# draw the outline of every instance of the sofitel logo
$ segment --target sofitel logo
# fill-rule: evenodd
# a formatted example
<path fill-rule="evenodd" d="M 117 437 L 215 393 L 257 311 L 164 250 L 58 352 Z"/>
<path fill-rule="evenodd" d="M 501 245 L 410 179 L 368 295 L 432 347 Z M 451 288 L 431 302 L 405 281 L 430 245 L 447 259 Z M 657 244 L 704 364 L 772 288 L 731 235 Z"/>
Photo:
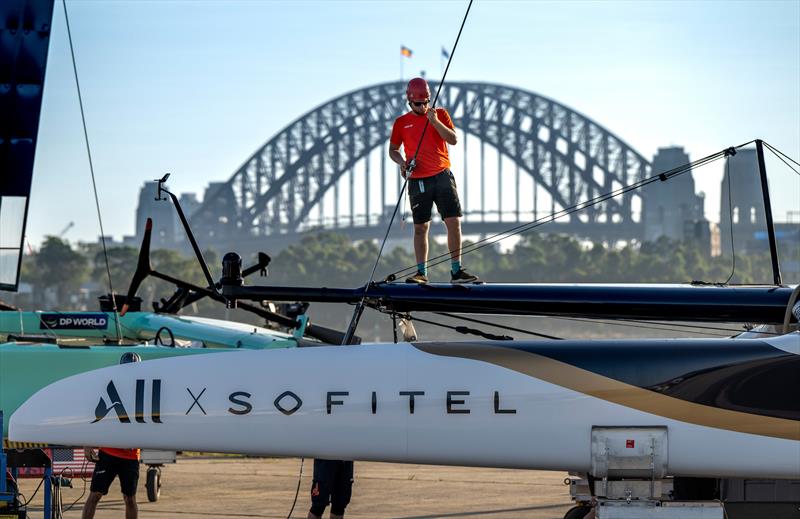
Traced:
<path fill-rule="evenodd" d="M 101 396 L 95 408 L 95 419 L 91 423 L 99 422 L 114 410 L 120 423 L 131 423 L 130 416 L 112 380 L 107 384 L 105 396 Z M 443 396 L 444 410 L 446 414 L 468 414 L 472 412 L 467 399 L 472 395 L 470 391 L 451 390 L 445 392 Z M 275 409 L 287 416 L 291 416 L 302 408 L 304 403 L 300 396 L 288 390 L 279 394 L 272 402 Z M 248 415 L 253 411 L 252 394 L 246 391 L 236 391 L 228 394 L 228 400 L 232 406 L 227 409 L 228 413 L 239 416 Z M 162 379 L 153 379 L 151 385 L 150 423 L 161 423 L 161 395 Z M 144 408 L 146 381 L 138 378 L 135 382 L 135 397 L 134 420 L 138 423 L 146 423 Z M 350 391 L 326 391 L 324 395 L 326 415 L 331 415 L 335 407 L 348 405 L 345 399 L 350 396 Z M 207 387 L 193 390 L 189 387 L 185 388 L 192 400 L 184 415 L 201 413 L 207 415 L 202 399 L 206 393 Z M 414 416 L 417 399 L 426 398 L 426 391 L 397 391 L 398 397 L 408 399 L 408 413 Z M 493 391 L 492 405 L 493 415 L 513 415 L 517 413 L 516 409 L 506 407 L 502 405 L 500 391 Z M 370 395 L 369 408 L 372 415 L 378 414 L 378 392 L 372 391 Z"/>
<path fill-rule="evenodd" d="M 119 421 L 123 423 L 130 423 L 130 418 L 128 413 L 112 380 L 108 384 L 106 388 L 108 402 L 101 396 L 95 410 L 95 419 L 90 423 L 95 423 L 101 420 L 113 410 L 116 414 Z M 145 384 L 145 380 L 137 378 L 136 382 L 134 418 L 137 423 L 146 423 L 144 412 Z M 151 389 L 151 421 L 154 423 L 162 423 L 160 417 L 161 387 L 161 379 L 153 379 Z"/>

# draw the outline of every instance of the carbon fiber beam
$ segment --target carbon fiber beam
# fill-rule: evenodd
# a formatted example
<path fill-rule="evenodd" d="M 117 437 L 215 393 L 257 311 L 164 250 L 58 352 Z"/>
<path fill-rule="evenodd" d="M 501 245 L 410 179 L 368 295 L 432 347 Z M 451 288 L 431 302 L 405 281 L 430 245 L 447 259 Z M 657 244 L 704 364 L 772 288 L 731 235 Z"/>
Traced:
<path fill-rule="evenodd" d="M 434 284 L 420 285 L 397 283 L 370 286 L 366 293 L 367 304 L 372 307 L 401 312 L 424 311 L 443 311 L 461 313 L 512 315 L 569 316 L 606 319 L 627 318 L 673 321 L 742 322 L 778 324 L 782 322 L 792 289 L 788 287 L 760 286 L 725 287 L 680 285 L 542 284 L 488 284 L 466 285 Z M 356 304 L 365 294 L 365 288 L 251 287 L 222 286 L 223 296 L 230 299 L 282 301 L 333 302 Z"/>

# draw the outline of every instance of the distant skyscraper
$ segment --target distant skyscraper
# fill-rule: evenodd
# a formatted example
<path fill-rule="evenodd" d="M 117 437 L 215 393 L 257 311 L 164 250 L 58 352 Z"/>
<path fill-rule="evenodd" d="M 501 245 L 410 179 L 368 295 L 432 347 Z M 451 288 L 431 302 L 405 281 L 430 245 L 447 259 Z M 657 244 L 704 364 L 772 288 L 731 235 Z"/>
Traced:
<path fill-rule="evenodd" d="M 148 217 L 153 219 L 153 229 L 151 245 L 154 248 L 173 248 L 175 243 L 176 215 L 171 201 L 155 201 L 158 182 L 146 182 L 140 192 L 136 218 L 136 232 L 137 242 L 141 242 L 145 228 L 145 224 Z"/>
<path fill-rule="evenodd" d="M 196 193 L 182 193 L 179 197 L 179 203 L 187 219 L 190 219 L 195 210 L 201 205 Z M 175 226 L 175 235 L 178 241 L 181 241 L 185 235 L 185 231 L 179 218 L 174 218 Z"/>
<path fill-rule="evenodd" d="M 654 241 L 663 236 L 676 240 L 686 240 L 699 241 L 704 249 L 708 247 L 709 237 L 708 224 L 704 217 L 704 196 L 695 194 L 695 185 L 692 172 L 687 172 L 671 178 L 665 182 L 655 182 L 642 189 L 642 218 L 644 226 L 644 241 Z M 652 174 L 663 173 L 690 162 L 689 156 L 682 147 L 659 148 L 652 162 Z"/>
<path fill-rule="evenodd" d="M 206 189 L 203 198 L 203 205 L 207 204 L 206 210 L 190 220 L 197 235 L 216 239 L 220 239 L 225 237 L 230 238 L 235 232 L 240 231 L 237 227 L 237 206 L 234 193 L 229 182 L 211 182 Z"/>
<path fill-rule="evenodd" d="M 733 243 L 737 254 L 741 252 L 768 251 L 768 245 L 766 239 L 766 220 L 756 152 L 751 149 L 739 150 L 736 155 L 726 159 L 725 173 L 721 184 L 720 217 L 720 232 L 721 254 L 730 256 L 732 249 L 731 240 L 733 228 Z"/>

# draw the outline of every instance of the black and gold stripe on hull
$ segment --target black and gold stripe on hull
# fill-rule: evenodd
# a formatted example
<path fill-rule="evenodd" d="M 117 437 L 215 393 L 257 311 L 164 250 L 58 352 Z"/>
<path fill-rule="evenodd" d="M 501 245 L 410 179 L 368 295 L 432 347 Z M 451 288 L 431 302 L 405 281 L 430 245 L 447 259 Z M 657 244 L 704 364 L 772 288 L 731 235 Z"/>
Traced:
<path fill-rule="evenodd" d="M 620 356 L 619 342 L 613 343 L 617 351 L 609 351 L 600 344 L 593 344 L 591 351 L 585 350 L 586 342 L 560 341 L 558 345 L 551 346 L 545 343 L 523 343 L 511 346 L 476 343 L 414 343 L 415 347 L 424 352 L 436 355 L 476 360 L 493 364 L 597 398 L 648 413 L 688 423 L 738 432 L 799 441 L 800 437 L 800 420 L 730 409 L 687 400 L 681 396 L 672 396 L 651 387 L 642 387 L 618 379 L 633 371 L 644 372 L 660 368 L 643 361 L 640 355 Z M 583 358 L 581 367 L 565 361 L 570 347 L 573 355 L 580 351 L 596 359 L 598 363 L 614 363 L 618 376 L 612 378 L 609 374 L 587 369 L 590 365 L 589 358 Z M 733 358 L 725 358 L 725 350 L 718 350 L 719 357 L 714 360 L 707 358 L 702 362 L 707 366 L 699 372 L 706 373 L 728 369 L 737 364 L 760 362 L 750 357 L 735 363 Z M 682 363 L 687 378 L 698 372 L 696 363 L 691 361 L 703 358 L 696 348 L 693 354 L 691 349 L 678 347 L 673 342 L 673 360 L 688 354 Z M 793 364 L 796 357 L 763 344 L 778 353 L 774 355 L 768 350 L 764 350 L 765 357 L 761 361 L 775 363 L 777 358 Z M 648 344 L 622 343 L 631 354 L 647 351 Z M 547 354 L 560 349 L 560 360 Z M 789 415 L 794 414 L 795 408 L 783 410 Z M 681 377 L 672 376 L 663 382 L 674 381 Z M 797 382 L 785 381 L 789 385 Z M 716 369 L 708 364 L 716 364 Z M 649 380 L 645 376 L 641 381 Z"/>
<path fill-rule="evenodd" d="M 3 449 L 38 449 L 49 448 L 49 444 L 44 443 L 22 442 L 10 441 L 4 438 L 3 443 Z"/>

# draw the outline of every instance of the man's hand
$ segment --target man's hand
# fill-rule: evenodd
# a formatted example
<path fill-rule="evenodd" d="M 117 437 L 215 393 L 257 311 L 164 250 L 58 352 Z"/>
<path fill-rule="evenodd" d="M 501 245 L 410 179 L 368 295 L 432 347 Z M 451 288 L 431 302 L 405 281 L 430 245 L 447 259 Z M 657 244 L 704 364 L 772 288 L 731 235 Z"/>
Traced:
<path fill-rule="evenodd" d="M 390 142 L 389 149 L 389 158 L 399 166 L 401 171 L 401 175 L 405 178 L 409 173 L 409 166 L 406 162 L 406 160 L 403 156 L 399 151 L 399 144 L 395 144 Z"/>
<path fill-rule="evenodd" d="M 96 462 L 100 459 L 97 453 L 93 448 L 90 448 L 86 447 L 88 448 L 84 448 L 84 455 L 86 459 L 92 462 Z"/>
<path fill-rule="evenodd" d="M 415 159 L 412 158 L 406 165 L 405 163 L 403 169 L 402 167 L 402 172 L 403 178 L 408 178 L 406 177 L 411 176 L 416 166 Z"/>
<path fill-rule="evenodd" d="M 430 123 L 433 124 L 439 121 L 438 118 L 435 108 L 429 108 L 427 112 L 426 111 L 426 115 Z"/>
<path fill-rule="evenodd" d="M 457 136 L 455 130 L 445 125 L 442 121 L 438 119 L 437 113 L 435 108 L 431 108 L 426 113 L 429 122 L 435 130 L 448 144 L 453 145 L 457 144 Z"/>

